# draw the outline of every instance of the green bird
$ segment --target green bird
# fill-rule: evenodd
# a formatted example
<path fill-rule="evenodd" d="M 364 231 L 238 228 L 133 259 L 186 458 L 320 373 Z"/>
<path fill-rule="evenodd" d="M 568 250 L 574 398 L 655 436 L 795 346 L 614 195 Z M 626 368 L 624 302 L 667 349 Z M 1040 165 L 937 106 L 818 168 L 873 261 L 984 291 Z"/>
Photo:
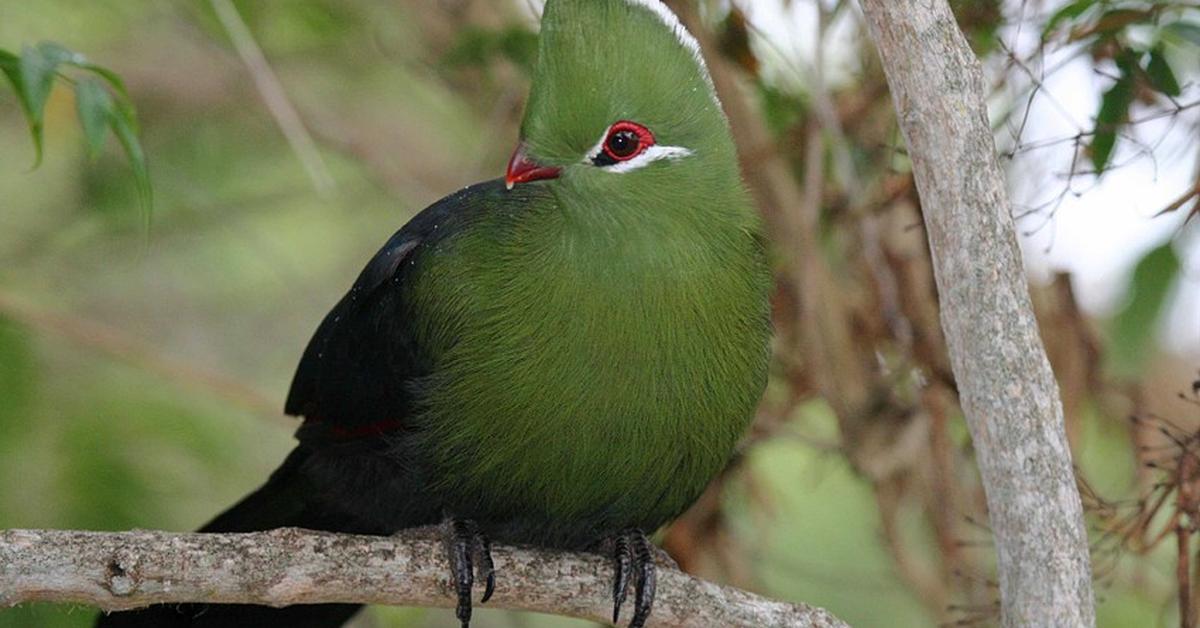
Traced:
<path fill-rule="evenodd" d="M 298 446 L 265 485 L 207 525 L 203 531 L 248 531 L 287 526 L 376 535 L 445 521 L 460 621 L 468 626 L 475 575 L 484 581 L 484 602 L 496 586 L 489 550 L 492 541 L 612 553 L 614 623 L 630 588 L 635 590 L 631 626 L 643 626 L 652 608 L 654 590 L 653 548 L 646 537 L 689 507 L 727 462 L 753 416 L 767 378 L 770 280 L 760 226 L 740 179 L 731 132 L 696 41 L 659 0 L 547 0 L 537 60 L 519 143 L 504 178 L 467 187 L 420 212 L 385 244 L 318 328 L 302 358 L 285 409 L 303 419 Z M 101 616 L 100 626 L 331 626 L 344 622 L 358 606 L 328 605 L 274 609 L 253 606 L 182 605 Z"/>

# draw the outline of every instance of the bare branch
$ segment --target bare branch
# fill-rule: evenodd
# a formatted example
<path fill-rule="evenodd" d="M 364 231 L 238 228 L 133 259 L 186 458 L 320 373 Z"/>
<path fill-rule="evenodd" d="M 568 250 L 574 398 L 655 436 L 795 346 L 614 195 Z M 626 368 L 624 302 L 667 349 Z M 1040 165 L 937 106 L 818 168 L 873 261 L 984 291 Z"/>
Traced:
<path fill-rule="evenodd" d="M 392 537 L 353 536 L 289 529 L 243 534 L 180 534 L 146 531 L 120 533 L 23 530 L 0 531 L 0 608 L 32 601 L 88 604 L 112 611 L 160 603 L 211 602 L 278 606 L 338 602 L 416 606 L 453 607 L 455 599 L 448 576 L 441 533 L 434 527 L 406 531 Z M 498 546 L 492 549 L 500 579 L 489 608 L 534 611 L 606 622 L 611 616 L 609 561 L 598 555 Z M 660 565 L 658 595 L 649 625 L 663 627 L 701 627 L 716 626 L 846 628 L 847 624 L 818 608 L 769 600 L 735 588 L 720 586 Z"/>
<path fill-rule="evenodd" d="M 980 67 L 957 25 L 946 0 L 862 0 L 869 31 L 879 51 L 909 149 L 930 243 L 941 306 L 941 319 L 963 407 L 977 453 L 997 549 L 1004 625 L 1091 626 L 1095 623 L 1087 540 L 1057 386 L 1038 333 L 1006 191 L 984 102 L 984 83 Z"/>

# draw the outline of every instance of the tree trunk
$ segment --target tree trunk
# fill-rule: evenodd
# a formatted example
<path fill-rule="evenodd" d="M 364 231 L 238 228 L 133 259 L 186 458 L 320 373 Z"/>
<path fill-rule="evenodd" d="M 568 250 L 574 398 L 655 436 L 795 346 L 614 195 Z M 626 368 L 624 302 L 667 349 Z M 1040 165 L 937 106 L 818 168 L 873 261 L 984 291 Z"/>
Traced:
<path fill-rule="evenodd" d="M 1094 616 L 1088 543 L 1065 430 L 1058 389 L 1037 330 L 1005 186 L 987 116 L 982 73 L 945 0 L 862 0 L 862 7 L 888 79 L 913 166 L 933 258 L 941 308 L 941 318 L 962 403 L 981 470 L 997 552 L 1003 625 L 1009 626 L 1093 626 Z"/>

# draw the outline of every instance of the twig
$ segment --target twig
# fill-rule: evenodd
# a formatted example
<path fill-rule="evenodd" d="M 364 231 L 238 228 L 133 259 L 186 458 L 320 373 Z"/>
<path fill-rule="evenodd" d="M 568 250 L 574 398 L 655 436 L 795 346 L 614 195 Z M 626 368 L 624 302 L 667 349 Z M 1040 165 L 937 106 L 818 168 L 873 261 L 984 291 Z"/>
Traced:
<path fill-rule="evenodd" d="M 289 100 L 283 87 L 231 0 L 209 0 L 210 4 L 233 43 L 239 55 L 251 74 L 255 84 L 267 107 L 297 157 L 301 162 L 318 193 L 325 195 L 333 191 L 336 185 L 311 136 L 308 132 L 296 110 Z"/>
<path fill-rule="evenodd" d="M 392 537 L 353 536 L 290 529 L 244 534 L 177 534 L 147 531 L 118 533 L 22 530 L 0 531 L 0 607 L 35 601 L 90 604 L 112 612 L 151 604 L 199 602 L 272 605 L 350 603 L 453 607 L 455 599 L 445 563 L 442 536 L 436 527 L 409 530 Z M 609 561 L 598 555 L 498 546 L 492 549 L 500 579 L 488 607 L 541 612 L 606 622 L 611 616 Z M 707 627 L 712 626 L 848 628 L 846 624 L 822 609 L 770 600 L 736 589 L 701 580 L 671 568 L 659 567 L 657 600 L 648 625 L 663 627 Z"/>
<path fill-rule="evenodd" d="M 1188 190 L 1162 210 L 1156 213 L 1153 217 L 1157 218 L 1176 211 L 1192 200 L 1200 197 L 1200 178 L 1198 178 L 1195 184 Z M 1200 203 L 1199 201 L 1191 213 L 1200 213 Z"/>

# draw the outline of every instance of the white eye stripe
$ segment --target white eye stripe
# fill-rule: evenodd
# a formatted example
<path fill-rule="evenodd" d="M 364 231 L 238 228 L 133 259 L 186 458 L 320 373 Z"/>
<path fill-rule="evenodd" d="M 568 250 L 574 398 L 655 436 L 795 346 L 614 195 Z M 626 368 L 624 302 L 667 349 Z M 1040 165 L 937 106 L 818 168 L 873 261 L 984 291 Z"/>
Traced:
<path fill-rule="evenodd" d="M 678 160 L 692 155 L 693 151 L 685 147 L 654 145 L 632 159 L 602 168 L 606 171 L 617 173 L 626 173 L 643 168 L 656 161 L 665 159 Z"/>
<path fill-rule="evenodd" d="M 657 144 L 649 147 L 632 159 L 605 166 L 597 166 L 608 172 L 623 174 L 643 168 L 654 162 L 665 159 L 676 160 L 686 158 L 695 153 L 687 147 L 658 145 Z M 607 129 L 598 142 L 583 159 L 583 163 L 592 164 L 604 151 L 604 145 L 611 131 Z"/>

